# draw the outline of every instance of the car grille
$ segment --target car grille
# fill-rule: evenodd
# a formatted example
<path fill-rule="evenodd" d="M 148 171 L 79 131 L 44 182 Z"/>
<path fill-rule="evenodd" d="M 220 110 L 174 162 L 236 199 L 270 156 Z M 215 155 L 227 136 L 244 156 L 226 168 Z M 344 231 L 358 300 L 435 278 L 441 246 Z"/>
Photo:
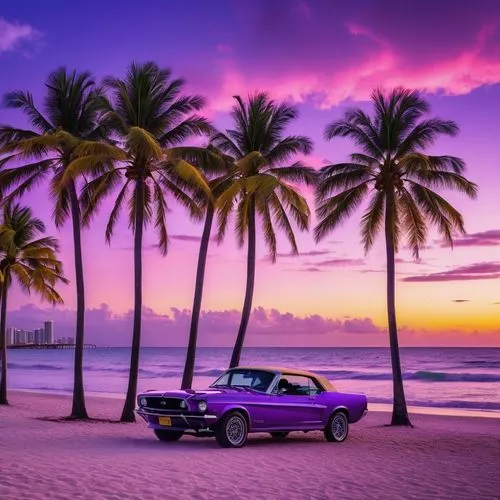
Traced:
<path fill-rule="evenodd" d="M 164 410 L 176 410 L 178 411 L 182 410 L 181 403 L 185 399 L 177 398 L 172 398 L 150 397 L 146 397 L 148 408 Z"/>

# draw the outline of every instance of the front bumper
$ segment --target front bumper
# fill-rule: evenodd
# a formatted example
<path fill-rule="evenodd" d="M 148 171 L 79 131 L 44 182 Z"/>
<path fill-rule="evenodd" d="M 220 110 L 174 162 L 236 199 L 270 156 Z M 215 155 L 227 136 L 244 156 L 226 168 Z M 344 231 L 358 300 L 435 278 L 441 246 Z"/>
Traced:
<path fill-rule="evenodd" d="M 184 430 L 192 429 L 195 430 L 206 429 L 215 424 L 218 418 L 216 415 L 206 414 L 200 415 L 202 414 L 181 413 L 157 411 L 147 408 L 139 408 L 135 410 L 137 414 L 143 418 L 150 428 L 161 429 Z M 169 417 L 172 425 L 168 426 L 161 425 L 159 422 L 159 417 Z"/>

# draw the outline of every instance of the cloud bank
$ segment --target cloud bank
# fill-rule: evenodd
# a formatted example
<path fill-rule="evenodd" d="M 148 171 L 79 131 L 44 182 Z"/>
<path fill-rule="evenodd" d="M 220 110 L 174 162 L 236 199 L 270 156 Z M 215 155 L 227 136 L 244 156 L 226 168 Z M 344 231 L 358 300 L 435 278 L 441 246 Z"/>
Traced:
<path fill-rule="evenodd" d="M 0 53 L 22 49 L 28 42 L 32 42 L 37 40 L 41 37 L 41 33 L 28 24 L 23 24 L 15 21 L 11 22 L 0 16 Z"/>
<path fill-rule="evenodd" d="M 388 336 L 385 327 L 376 325 L 371 318 L 358 318 L 346 317 L 339 319 L 327 318 L 316 314 L 300 317 L 292 313 L 258 307 L 253 310 L 247 334 L 245 346 L 301 346 L 305 347 L 338 346 L 384 346 L 388 344 Z M 171 309 L 168 314 L 159 314 L 149 308 L 144 308 L 142 324 L 142 346 L 159 346 L 186 347 L 191 315 L 189 310 Z M 122 314 L 115 314 L 106 303 L 86 311 L 86 342 L 102 346 L 131 346 L 133 311 Z M 55 339 L 61 336 L 74 336 L 76 311 L 64 309 L 42 308 L 29 304 L 8 312 L 8 326 L 27 329 L 40 328 L 46 319 L 54 320 Z M 234 310 L 202 311 L 199 329 L 199 345 L 231 347 L 234 343 L 240 319 L 240 311 Z M 438 337 L 435 332 L 417 331 L 401 325 L 399 331 L 402 345 L 431 345 L 435 344 L 466 345 L 491 345 L 498 342 L 499 331 L 467 334 L 459 331 L 442 331 Z"/>

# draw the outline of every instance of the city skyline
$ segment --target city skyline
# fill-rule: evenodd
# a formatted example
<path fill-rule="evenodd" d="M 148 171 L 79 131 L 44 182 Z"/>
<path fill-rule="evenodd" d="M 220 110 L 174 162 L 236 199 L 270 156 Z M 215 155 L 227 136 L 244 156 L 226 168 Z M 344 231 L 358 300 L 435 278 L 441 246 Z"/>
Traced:
<path fill-rule="evenodd" d="M 182 17 L 189 14 L 195 34 L 178 47 L 182 26 L 174 24 L 169 30 L 159 30 L 169 14 L 161 9 L 155 19 L 135 23 L 139 37 L 132 45 L 123 30 L 111 28 L 114 42 L 103 46 L 98 35 L 103 32 L 106 15 L 85 27 L 61 26 L 54 14 L 58 2 L 26 10 L 14 3 L 3 8 L 3 15 L 12 35 L 0 44 L 0 59 L 7 70 L 0 86 L 0 94 L 15 89 L 30 90 L 39 104 L 47 74 L 60 65 L 92 72 L 98 80 L 109 74 L 123 76 L 130 61 L 154 60 L 187 79 L 187 90 L 208 96 L 206 114 L 221 130 L 229 126 L 232 96 L 266 89 L 274 99 L 286 99 L 297 105 L 300 117 L 289 132 L 309 135 L 315 143 L 314 154 L 302 160 L 317 168 L 328 162 L 344 162 L 355 147 L 347 141 L 324 142 L 323 128 L 354 105 L 370 111 L 367 100 L 373 87 L 404 85 L 422 90 L 432 107 L 432 115 L 456 121 L 462 130 L 457 138 L 440 139 L 431 152 L 461 156 L 468 164 L 467 176 L 479 185 L 479 199 L 472 201 L 446 191 L 446 195 L 464 215 L 468 236 L 458 238 L 453 252 L 433 233 L 420 261 L 415 262 L 406 248 L 398 254 L 398 313 L 402 345 L 500 345 L 499 309 L 500 305 L 500 212 L 497 197 L 500 124 L 490 107 L 500 100 L 500 7 L 492 2 L 479 2 L 457 9 L 427 1 L 417 7 L 384 0 L 381 8 L 360 8 L 362 2 L 354 1 L 348 5 L 300 0 L 244 3 L 223 0 L 210 11 L 190 12 L 187 5 L 175 5 L 169 10 Z M 278 238 L 279 256 L 274 266 L 267 257 L 261 236 L 257 241 L 258 260 L 253 315 L 249 325 L 248 345 L 279 345 L 285 341 L 290 345 L 387 345 L 383 238 L 379 238 L 372 252 L 366 257 L 360 247 L 359 218 L 356 214 L 324 243 L 315 246 L 311 233 L 297 235 L 301 256 L 292 258 L 282 237 Z M 202 225 L 191 222 L 173 202 L 168 221 L 171 242 L 168 258 L 161 258 L 152 229 L 145 232 L 144 273 L 144 345 L 185 345 L 192 302 L 197 254 Z M 133 303 L 132 236 L 124 219 L 120 221 L 110 248 L 104 242 L 104 227 L 111 203 L 107 202 L 89 230 L 83 233 L 87 307 L 87 340 L 102 345 L 130 345 L 131 308 Z M 232 345 L 243 301 L 246 251 L 238 249 L 231 230 L 221 246 L 211 242 L 200 331 L 200 345 Z M 52 310 L 12 289 L 9 318 L 24 315 L 28 323 L 50 311 L 66 334 L 72 334 L 75 304 L 71 231 L 67 224 L 58 234 L 51 220 L 51 204 L 45 184 L 24 199 L 38 210 L 50 233 L 60 237 L 65 270 L 73 283 L 61 289 L 66 305 Z M 117 11 L 108 6 L 89 2 L 117 19 L 117 26 L 132 20 L 133 13 L 127 5 Z M 1 110 L 1 122 L 26 125 L 20 112 Z M 264 31 L 259 44 L 252 44 L 253 27 L 259 25 Z M 310 40 L 316 51 L 310 52 L 303 40 Z M 275 26 L 273 12 L 280 11 L 280 22 Z M 228 32 L 220 28 L 229 23 L 235 28 Z M 312 191 L 303 190 L 312 205 Z M 389 20 L 379 14 L 390 11 Z M 70 13 L 75 6 L 64 4 Z"/>
<path fill-rule="evenodd" d="M 43 345 L 64 344 L 74 344 L 74 337 L 69 336 L 67 337 L 63 336 L 56 339 L 54 337 L 54 320 L 44 320 L 44 328 L 25 329 L 9 326 L 6 331 L 6 342 L 7 346 L 30 345 L 34 345 L 39 346 Z"/>

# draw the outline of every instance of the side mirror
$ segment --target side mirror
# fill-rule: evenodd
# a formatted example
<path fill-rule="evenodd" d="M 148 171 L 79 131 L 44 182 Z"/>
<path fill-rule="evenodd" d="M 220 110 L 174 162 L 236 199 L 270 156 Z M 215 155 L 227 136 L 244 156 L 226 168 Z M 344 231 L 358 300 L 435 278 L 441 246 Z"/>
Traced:
<path fill-rule="evenodd" d="M 278 395 L 284 395 L 286 393 L 286 389 L 284 388 L 280 388 L 278 391 Z"/>

